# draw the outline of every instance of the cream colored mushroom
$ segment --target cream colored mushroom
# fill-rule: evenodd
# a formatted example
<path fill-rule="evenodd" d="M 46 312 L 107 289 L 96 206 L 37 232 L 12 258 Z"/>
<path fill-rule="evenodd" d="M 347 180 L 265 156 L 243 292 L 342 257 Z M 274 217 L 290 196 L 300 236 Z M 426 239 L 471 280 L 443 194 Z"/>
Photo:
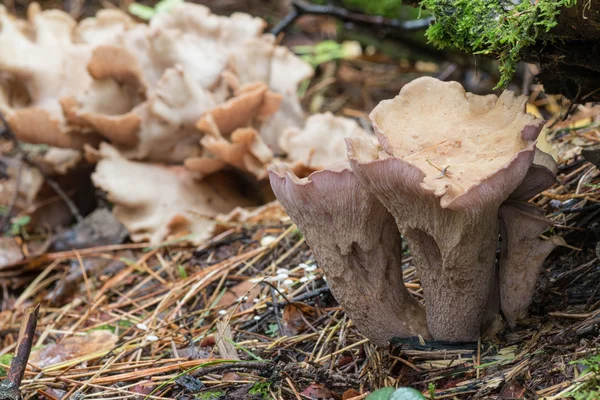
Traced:
<path fill-rule="evenodd" d="M 276 46 L 274 35 L 264 35 L 258 38 L 251 38 L 244 41 L 242 46 L 231 55 L 231 68 L 238 77 L 241 84 L 245 84 L 258 81 L 266 83 L 271 90 L 282 95 L 281 108 L 261 126 L 260 133 L 266 144 L 275 152 L 279 152 L 279 137 L 284 130 L 291 127 L 302 127 L 304 123 L 304 112 L 300 104 L 297 93 L 300 83 L 314 74 L 313 68 L 307 63 L 295 55 L 288 49 L 282 46 Z"/>
<path fill-rule="evenodd" d="M 126 93 L 126 89 L 109 80 L 95 82 L 85 96 L 63 103 L 66 112 L 72 122 L 84 124 L 111 139 L 128 158 L 143 159 L 154 161 L 180 162 L 189 157 L 201 155 L 200 139 L 202 134 L 195 127 L 196 122 L 204 112 L 215 105 L 211 93 L 202 88 L 181 67 L 167 70 L 155 88 L 153 88 L 145 102 L 135 105 L 135 100 Z M 110 101 L 118 93 L 120 101 Z"/>
<path fill-rule="evenodd" d="M 194 243 L 199 243 L 209 238 L 216 224 L 214 219 L 217 215 L 229 212 L 238 206 L 252 206 L 253 204 L 239 193 L 239 182 L 224 174 L 216 174 L 197 182 L 193 173 L 180 166 L 168 166 L 130 161 L 125 158 L 113 147 L 105 143 L 100 146 L 100 154 L 103 158 L 98 163 L 92 178 L 95 185 L 108 193 L 108 199 L 114 203 L 113 211 L 118 220 L 126 226 L 133 241 L 147 240 L 155 244 L 172 236 L 190 235 L 188 240 Z"/>
<path fill-rule="evenodd" d="M 274 157 L 269 148 L 265 145 L 257 131 L 252 128 L 237 128 L 230 136 L 229 141 L 221 136 L 207 135 L 202 138 L 200 142 L 205 150 L 212 154 L 205 162 L 199 157 L 191 158 L 186 160 L 185 164 L 188 169 L 202 173 L 204 175 L 215 172 L 228 165 L 234 166 L 242 171 L 247 172 L 253 175 L 258 179 L 264 179 L 267 175 L 267 167 Z M 208 160 L 216 160 L 223 160 L 220 168 L 217 167 L 218 163 L 211 163 L 215 168 L 207 167 Z"/>
<path fill-rule="evenodd" d="M 267 85 L 259 82 L 245 85 L 240 87 L 236 96 L 208 111 L 198 120 L 197 128 L 208 133 L 217 133 L 225 137 L 231 134 L 236 129 L 250 126 L 255 122 L 259 123 L 277 111 L 281 96 L 269 91 Z"/>
<path fill-rule="evenodd" d="M 287 154 L 286 158 L 290 163 L 297 174 L 299 170 L 310 171 L 316 171 L 322 169 L 328 164 L 346 160 L 346 153 L 345 138 L 354 137 L 363 137 L 375 141 L 375 137 L 360 128 L 354 120 L 342 117 L 337 117 L 330 113 L 311 115 L 307 120 L 304 128 L 292 127 L 285 130 L 279 139 L 280 148 Z"/>

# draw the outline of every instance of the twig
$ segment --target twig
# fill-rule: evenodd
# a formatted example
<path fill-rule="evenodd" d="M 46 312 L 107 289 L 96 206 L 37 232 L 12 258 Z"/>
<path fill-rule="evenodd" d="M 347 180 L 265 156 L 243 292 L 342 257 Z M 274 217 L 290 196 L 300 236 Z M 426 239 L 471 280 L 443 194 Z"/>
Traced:
<path fill-rule="evenodd" d="M 243 361 L 239 362 L 226 363 L 218 365 L 200 368 L 194 371 L 191 375 L 195 377 L 201 377 L 210 374 L 226 370 L 244 370 L 246 369 L 263 370 L 270 368 L 274 365 L 270 362 L 258 361 Z"/>
<path fill-rule="evenodd" d="M 39 304 L 34 307 L 30 307 L 25 310 L 24 316 L 20 328 L 15 355 L 11 362 L 10 368 L 7 374 L 7 378 L 0 384 L 0 400 L 17 400 L 21 399 L 19 387 L 23 378 L 33 343 L 39 310 Z"/>
<path fill-rule="evenodd" d="M 420 30 L 428 27 L 434 18 L 430 17 L 414 20 L 406 20 L 390 19 L 379 16 L 372 16 L 350 11 L 346 9 L 332 5 L 322 5 L 310 4 L 301 0 L 293 0 L 292 9 L 270 32 L 276 36 L 285 31 L 302 15 L 323 15 L 335 17 L 343 21 L 350 22 L 373 25 L 383 28 L 392 28 L 403 31 L 411 31 Z"/>

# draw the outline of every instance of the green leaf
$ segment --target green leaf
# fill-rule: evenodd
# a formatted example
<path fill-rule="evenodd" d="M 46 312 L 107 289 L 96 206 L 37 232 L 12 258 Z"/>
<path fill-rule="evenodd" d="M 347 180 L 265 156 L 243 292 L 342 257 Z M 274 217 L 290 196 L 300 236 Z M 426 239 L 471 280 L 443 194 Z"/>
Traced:
<path fill-rule="evenodd" d="M 369 395 L 366 399 L 367 400 L 390 400 L 395 391 L 395 388 L 391 387 L 385 387 L 387 388 L 382 388 L 375 391 L 370 394 Z"/>
<path fill-rule="evenodd" d="M 184 279 L 188 277 L 188 275 L 186 271 L 184 266 L 183 265 L 179 265 L 177 266 L 179 275 L 181 279 Z"/>
<path fill-rule="evenodd" d="M 21 229 L 25 227 L 26 225 L 30 223 L 32 217 L 28 216 L 22 216 L 12 222 L 10 229 L 10 234 L 13 236 L 19 235 L 21 233 Z"/>
<path fill-rule="evenodd" d="M 404 387 L 396 390 L 391 396 L 390 400 L 426 400 L 422 393 L 412 388 Z"/>
<path fill-rule="evenodd" d="M 129 13 L 141 19 L 145 20 L 149 20 L 155 15 L 156 11 L 151 7 L 137 3 L 136 4 L 135 2 L 130 4 L 128 9 Z"/>

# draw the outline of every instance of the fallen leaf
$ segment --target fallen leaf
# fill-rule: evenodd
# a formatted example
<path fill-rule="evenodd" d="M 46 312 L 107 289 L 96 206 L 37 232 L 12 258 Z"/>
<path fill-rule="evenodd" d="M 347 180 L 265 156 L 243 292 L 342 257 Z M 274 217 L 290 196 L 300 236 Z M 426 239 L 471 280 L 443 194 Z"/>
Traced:
<path fill-rule="evenodd" d="M 360 392 L 354 389 L 349 389 L 345 391 L 342 396 L 342 400 L 345 400 L 352 399 L 352 398 L 360 396 L 361 394 Z"/>
<path fill-rule="evenodd" d="M 10 237 L 0 237 L 0 269 L 6 266 L 8 266 L 23 260 L 24 256 L 19 245 L 14 238 Z"/>
<path fill-rule="evenodd" d="M 108 330 L 97 330 L 84 335 L 71 336 L 64 339 L 57 343 L 44 346 L 42 348 L 33 350 L 28 361 L 40 368 L 44 368 L 77 358 L 92 354 L 108 352 L 115 346 L 118 340 L 118 336 Z"/>
<path fill-rule="evenodd" d="M 216 305 L 215 308 L 227 307 L 239 302 L 242 297 L 247 298 L 242 301 L 238 311 L 242 311 L 253 305 L 253 301 L 260 294 L 261 286 L 248 280 L 246 280 L 234 286 L 227 289 Z"/>
<path fill-rule="evenodd" d="M 282 323 L 283 335 L 292 336 L 296 335 L 307 327 L 305 320 L 306 319 L 315 315 L 315 309 L 312 307 L 300 302 L 288 302 L 284 308 L 283 312 Z"/>
<path fill-rule="evenodd" d="M 238 360 L 240 359 L 237 353 L 237 351 L 233 343 L 233 336 L 229 325 L 222 321 L 218 321 L 216 325 L 218 333 L 217 334 L 216 342 L 221 358 L 231 360 Z"/>
<path fill-rule="evenodd" d="M 333 397 L 333 393 L 329 389 L 322 385 L 316 383 L 312 383 L 300 393 L 312 399 L 328 399 Z"/>
<path fill-rule="evenodd" d="M 128 235 L 127 231 L 124 226 L 120 223 L 108 209 L 100 208 L 90 214 L 74 226 L 56 236 L 51 245 L 51 251 L 64 251 L 72 249 L 78 249 L 122 243 Z"/>
<path fill-rule="evenodd" d="M 233 372 L 225 372 L 222 377 L 222 381 L 226 382 L 227 381 L 231 382 L 241 380 L 242 378 L 237 373 Z"/>
<path fill-rule="evenodd" d="M 522 399 L 525 393 L 525 388 L 515 381 L 511 381 L 504 385 L 499 396 L 496 400 L 505 400 Z"/>

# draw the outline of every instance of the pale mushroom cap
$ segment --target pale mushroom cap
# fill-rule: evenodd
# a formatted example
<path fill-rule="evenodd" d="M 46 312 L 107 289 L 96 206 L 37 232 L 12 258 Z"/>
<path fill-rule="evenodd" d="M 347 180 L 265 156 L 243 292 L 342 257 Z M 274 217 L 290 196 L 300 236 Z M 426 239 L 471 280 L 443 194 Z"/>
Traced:
<path fill-rule="evenodd" d="M 504 175 L 504 179 L 496 179 L 496 185 L 507 186 L 499 191 L 504 192 L 512 185 L 522 180 L 528 168 L 511 168 L 518 158 L 527 165 L 533 157 L 534 141 L 544 122 L 525 112 L 526 96 L 515 97 L 512 92 L 504 92 L 498 99 L 494 96 L 479 96 L 467 93 L 461 85 L 455 82 L 443 82 L 434 78 L 424 77 L 415 80 L 403 87 L 399 95 L 392 100 L 382 101 L 370 114 L 381 145 L 386 152 L 418 168 L 424 174 L 421 185 L 425 189 L 433 192 L 440 197 L 442 206 L 447 207 L 471 190 L 495 175 Z M 448 170 L 442 177 L 440 169 Z"/>
<path fill-rule="evenodd" d="M 256 118 L 263 119 L 277 110 L 280 97 L 274 94 L 269 93 L 267 85 L 259 82 L 242 86 L 239 91 L 238 95 L 208 111 L 201 117 L 196 125 L 199 130 L 209 133 L 214 134 L 218 133 L 224 136 L 231 134 L 235 129 L 246 127 Z"/>
<path fill-rule="evenodd" d="M 95 17 L 87 18 L 80 22 L 76 28 L 74 33 L 76 42 L 80 42 L 90 44 L 95 46 L 105 44 L 113 44 L 121 34 L 136 25 L 136 24 L 130 16 L 120 10 L 114 9 L 104 9 L 98 11 Z"/>
<path fill-rule="evenodd" d="M 287 153 L 287 159 L 292 162 L 300 162 L 306 167 L 316 171 L 332 163 L 346 160 L 346 148 L 344 140 L 348 137 L 364 137 L 375 141 L 375 137 L 369 134 L 364 130 L 352 119 L 334 116 L 331 112 L 321 114 L 314 114 L 307 119 L 306 124 L 302 129 L 295 127 L 286 129 L 280 137 L 279 142 L 281 149 Z"/>
<path fill-rule="evenodd" d="M 185 170 L 182 166 L 169 167 L 165 165 L 135 162 L 125 159 L 115 148 L 103 142 L 99 152 L 101 158 L 92 177 L 94 184 L 108 193 L 108 197 L 115 205 L 113 211 L 118 220 L 125 225 L 134 241 L 149 240 L 155 244 L 173 234 L 194 233 L 193 242 L 198 243 L 210 237 L 217 221 L 212 218 L 220 214 L 229 212 L 238 206 L 249 206 L 254 205 L 239 194 L 237 187 L 239 183 L 224 175 L 212 177 L 198 182 L 193 173 Z"/>

